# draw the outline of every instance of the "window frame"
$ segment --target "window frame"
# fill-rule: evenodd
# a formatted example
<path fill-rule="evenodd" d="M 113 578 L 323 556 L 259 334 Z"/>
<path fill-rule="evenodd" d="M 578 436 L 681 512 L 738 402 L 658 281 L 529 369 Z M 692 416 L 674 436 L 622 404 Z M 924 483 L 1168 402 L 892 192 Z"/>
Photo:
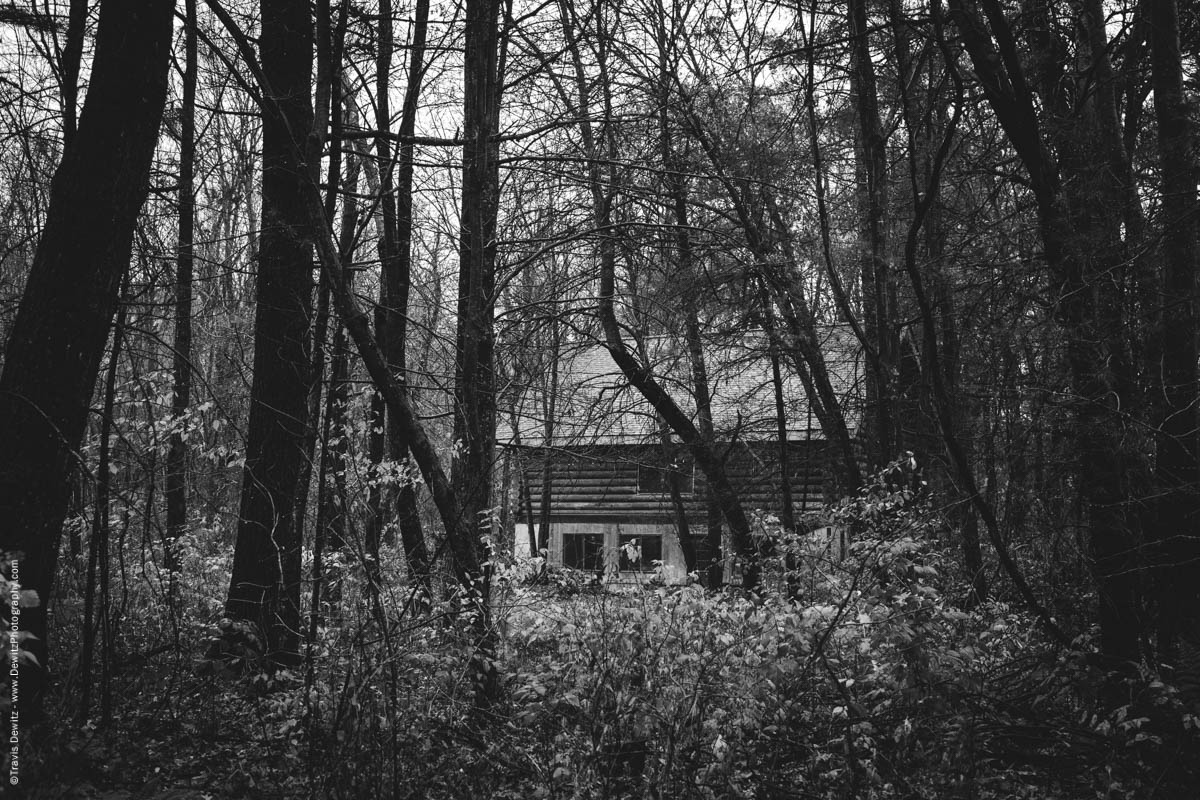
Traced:
<path fill-rule="evenodd" d="M 586 531 L 582 532 L 562 532 L 561 537 L 561 547 L 560 560 L 562 567 L 585 572 L 602 572 L 607 568 L 606 559 L 606 534 L 602 531 Z M 568 563 L 568 554 L 571 550 L 568 546 L 568 537 L 579 537 L 583 543 L 581 565 Z M 592 566 L 588 565 L 589 555 L 596 560 Z M 589 554 L 589 539 L 595 546 Z"/>
<path fill-rule="evenodd" d="M 617 567 L 619 573 L 649 573 L 654 571 L 657 567 L 654 562 L 664 562 L 664 552 L 665 538 L 663 534 L 657 533 L 644 534 L 640 533 L 629 534 L 620 533 L 617 540 L 618 552 Z M 625 546 L 633 541 L 638 541 L 642 552 L 636 567 L 627 560 Z M 650 539 L 657 540 L 657 544 L 648 554 L 645 542 Z M 654 550 L 658 550 L 656 556 Z"/>

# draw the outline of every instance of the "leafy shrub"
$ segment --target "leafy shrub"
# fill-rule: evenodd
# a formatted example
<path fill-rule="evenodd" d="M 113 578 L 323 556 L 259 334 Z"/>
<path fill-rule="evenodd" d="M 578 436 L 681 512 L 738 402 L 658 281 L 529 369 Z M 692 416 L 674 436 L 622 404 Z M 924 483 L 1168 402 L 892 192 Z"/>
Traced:
<path fill-rule="evenodd" d="M 1138 797 L 1157 781 L 1167 797 L 1191 778 L 1187 759 L 1168 756 L 1196 752 L 1197 730 L 1177 694 L 1148 675 L 1129 690 L 1136 701 L 1111 713 L 1103 710 L 1095 691 L 1103 676 L 1089 656 L 1091 631 L 1081 636 L 1074 651 L 1053 650 L 1021 610 L 1000 600 L 967 608 L 955 602 L 966 595 L 932 498 L 908 469 L 879 475 L 862 492 L 807 521 L 854 532 L 844 559 L 824 541 L 760 518 L 757 532 L 773 553 L 760 594 L 645 583 L 619 594 L 594 584 L 593 575 L 495 557 L 487 635 L 453 595 L 435 590 L 431 604 L 418 603 L 396 548 L 382 549 L 378 583 L 370 583 L 355 557 L 337 557 L 338 591 L 327 595 L 300 670 L 265 673 L 250 630 L 227 653 L 241 668 L 200 674 L 139 669 L 136 680 L 122 681 L 115 725 L 146 752 L 144 761 L 124 768 L 126 773 L 163 771 L 224 796 L 330 797 L 661 798 L 926 797 L 1022 798 Z M 178 602 L 181 636 L 198 652 L 219 613 L 225 563 L 210 531 L 181 539 L 182 569 Z M 114 739 L 85 726 L 56 752 L 89 754 L 94 782 L 114 781 Z M 498 671 L 501 691 L 487 704 L 478 703 L 478 665 L 485 656 Z M 128 639 L 150 636 L 151 624 L 130 616 Z M 154 698 L 170 696 L 172 707 L 150 711 Z"/>

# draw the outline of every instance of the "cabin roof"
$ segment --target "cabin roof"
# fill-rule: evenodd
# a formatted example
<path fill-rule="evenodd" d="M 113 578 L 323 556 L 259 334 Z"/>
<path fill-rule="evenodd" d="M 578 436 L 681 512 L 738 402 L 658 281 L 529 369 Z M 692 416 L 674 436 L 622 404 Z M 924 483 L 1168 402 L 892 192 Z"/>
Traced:
<path fill-rule="evenodd" d="M 548 441 L 546 427 L 548 374 L 536 375 L 517 414 L 517 432 L 509 422 L 498 432 L 501 443 L 531 447 L 575 447 L 605 444 L 646 444 L 658 441 L 658 423 L 653 408 L 628 381 L 606 347 L 593 341 L 565 346 L 559 358 L 553 430 Z M 712 401 L 711 407 L 717 441 L 766 441 L 778 439 L 774 385 L 767 341 L 761 334 L 751 334 L 705 347 L 705 358 Z M 845 331 L 836 325 L 818 330 L 834 390 L 842 399 L 852 431 L 857 427 L 861 370 L 859 350 Z M 643 345 L 656 379 L 695 422 L 696 408 L 690 362 L 684 344 L 678 337 L 648 337 Z M 787 359 L 780 362 L 788 440 L 823 439 L 802 383 Z"/>

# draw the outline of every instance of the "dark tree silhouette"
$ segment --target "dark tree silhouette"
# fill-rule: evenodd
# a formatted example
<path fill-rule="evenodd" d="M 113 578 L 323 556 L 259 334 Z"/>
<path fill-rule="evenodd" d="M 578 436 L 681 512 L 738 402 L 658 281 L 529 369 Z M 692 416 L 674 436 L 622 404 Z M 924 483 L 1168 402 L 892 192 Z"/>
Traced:
<path fill-rule="evenodd" d="M 173 414 L 178 421 L 186 412 L 190 402 L 192 378 L 192 312 L 195 210 L 195 102 L 197 63 L 196 0 L 186 0 L 185 57 L 180 125 L 179 223 L 176 262 L 174 336 L 172 365 L 174 389 L 172 404 Z M 165 497 L 166 503 L 166 536 L 164 562 L 169 570 L 178 570 L 178 561 L 174 552 L 175 543 L 184 532 L 187 518 L 187 492 L 186 477 L 187 451 L 182 430 L 177 429 L 171 434 L 167 459 Z"/>
<path fill-rule="evenodd" d="M 135 221 L 146 197 L 149 172 L 165 99 L 174 5 L 166 0 L 102 0 L 91 81 L 76 133 L 53 179 L 49 212 L 6 352 L 0 383 L 0 498 L 0 551 L 20 554 L 19 577 L 23 587 L 37 591 L 42 603 L 22 613 L 21 627 L 37 637 L 26 644 L 31 653 L 46 666 L 46 602 L 53 585 L 59 541 L 68 499 L 68 480 L 85 427 L 90 401 L 117 301 L 120 281 L 128 266 Z M 31 669 L 22 679 L 23 711 L 36 712 L 44 686 L 44 671 Z"/>
<path fill-rule="evenodd" d="M 275 662 L 288 663 L 297 658 L 300 623 L 300 532 L 295 525 L 294 504 L 303 464 L 303 442 L 308 416 L 309 321 L 312 301 L 312 224 L 302 196 L 308 166 L 302 161 L 314 116 L 309 96 L 312 77 L 313 19 L 307 6 L 280 0 L 263 0 L 260 54 L 264 81 L 263 128 L 262 229 L 257 278 L 253 377 L 242 494 L 236 547 L 226 612 L 232 618 L 254 622 L 265 636 L 265 653 Z"/>
<path fill-rule="evenodd" d="M 1163 397 L 1166 403 L 1159 429 L 1157 469 L 1164 496 L 1160 504 L 1158 526 L 1160 568 L 1164 567 L 1158 632 L 1160 659 L 1173 660 L 1177 636 L 1195 625 L 1200 584 L 1200 543 L 1195 532 L 1200 521 L 1200 418 L 1197 413 L 1197 266 L 1200 204 L 1197 200 L 1195 136 L 1183 85 L 1177 4 L 1172 0 L 1160 0 L 1147 6 L 1151 19 L 1152 77 L 1160 159 L 1164 264 L 1161 339 Z"/>

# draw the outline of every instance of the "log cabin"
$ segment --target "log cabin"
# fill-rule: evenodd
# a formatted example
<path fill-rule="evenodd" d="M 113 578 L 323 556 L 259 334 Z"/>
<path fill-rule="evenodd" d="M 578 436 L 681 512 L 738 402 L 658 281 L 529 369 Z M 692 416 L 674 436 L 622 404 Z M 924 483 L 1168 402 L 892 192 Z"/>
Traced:
<path fill-rule="evenodd" d="M 517 465 L 519 501 L 513 534 L 516 556 L 543 555 L 551 565 L 592 572 L 609 584 L 639 582 L 656 573 L 671 584 L 687 581 L 687 571 L 679 538 L 681 526 L 700 548 L 711 524 L 722 526 L 724 538 L 729 536 L 723 519 L 708 507 L 705 478 L 675 434 L 671 435 L 639 392 L 631 387 L 605 347 L 591 342 L 564 350 L 548 373 L 526 391 L 525 406 L 502 440 Z M 785 360 L 778 361 L 778 386 L 772 355 L 762 337 L 748 336 L 705 352 L 715 447 L 748 515 L 785 520 L 784 497 L 790 495 L 793 520 L 820 509 L 831 498 L 833 450 L 820 431 L 800 380 Z M 696 405 L 690 358 L 674 338 L 645 339 L 640 348 L 659 382 L 695 421 Z M 831 376 L 854 434 L 861 414 L 861 358 L 840 329 L 830 328 L 821 335 Z M 679 500 L 672 499 L 671 482 L 677 485 Z M 554 387 L 553 403 L 549 402 L 547 386 Z"/>

